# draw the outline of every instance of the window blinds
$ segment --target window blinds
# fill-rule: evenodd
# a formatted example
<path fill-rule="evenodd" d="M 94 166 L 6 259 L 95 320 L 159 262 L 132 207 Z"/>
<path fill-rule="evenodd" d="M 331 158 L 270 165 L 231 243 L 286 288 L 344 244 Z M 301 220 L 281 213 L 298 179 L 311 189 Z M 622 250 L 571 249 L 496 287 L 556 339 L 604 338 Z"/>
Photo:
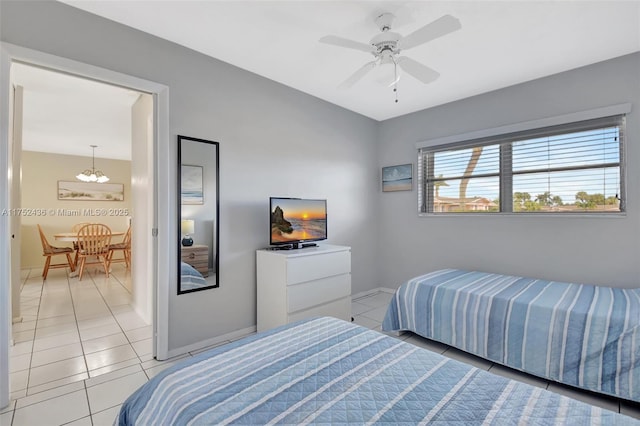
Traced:
<path fill-rule="evenodd" d="M 510 212 L 562 213 L 571 212 L 624 212 L 623 152 L 624 114 L 604 117 L 490 136 L 431 147 L 423 147 L 418 149 L 419 213 Z"/>

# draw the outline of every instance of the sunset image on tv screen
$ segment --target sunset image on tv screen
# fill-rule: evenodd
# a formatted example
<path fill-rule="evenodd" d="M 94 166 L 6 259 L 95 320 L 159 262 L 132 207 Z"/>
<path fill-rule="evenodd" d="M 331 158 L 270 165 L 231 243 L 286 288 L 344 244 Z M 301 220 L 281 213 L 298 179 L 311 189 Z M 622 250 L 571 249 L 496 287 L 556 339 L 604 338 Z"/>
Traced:
<path fill-rule="evenodd" d="M 289 199 L 280 198 L 271 200 L 271 243 L 283 243 L 301 241 L 317 240 L 326 238 L 326 204 L 325 200 L 311 200 Z"/>

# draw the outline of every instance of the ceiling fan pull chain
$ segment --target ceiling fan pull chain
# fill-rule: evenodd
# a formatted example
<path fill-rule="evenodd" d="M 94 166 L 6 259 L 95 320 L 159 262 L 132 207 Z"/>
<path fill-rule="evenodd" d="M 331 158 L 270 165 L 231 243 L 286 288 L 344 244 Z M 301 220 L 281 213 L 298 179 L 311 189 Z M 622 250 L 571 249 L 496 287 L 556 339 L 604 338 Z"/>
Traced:
<path fill-rule="evenodd" d="M 398 103 L 398 95 L 397 86 L 398 78 L 397 67 L 397 63 L 394 59 L 394 86 L 393 90 L 395 95 L 395 103 Z"/>

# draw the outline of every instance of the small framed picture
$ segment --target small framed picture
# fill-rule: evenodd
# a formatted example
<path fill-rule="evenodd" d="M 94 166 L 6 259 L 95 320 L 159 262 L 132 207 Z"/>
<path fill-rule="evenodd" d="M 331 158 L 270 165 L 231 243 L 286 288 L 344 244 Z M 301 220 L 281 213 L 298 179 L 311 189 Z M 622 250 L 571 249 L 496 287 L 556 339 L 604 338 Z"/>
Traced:
<path fill-rule="evenodd" d="M 382 192 L 405 191 L 412 191 L 412 164 L 402 164 L 404 165 L 399 165 L 384 167 L 382 169 Z"/>
<path fill-rule="evenodd" d="M 203 172 L 203 166 L 186 165 L 182 164 L 181 167 L 181 198 L 182 204 L 204 204 Z"/>

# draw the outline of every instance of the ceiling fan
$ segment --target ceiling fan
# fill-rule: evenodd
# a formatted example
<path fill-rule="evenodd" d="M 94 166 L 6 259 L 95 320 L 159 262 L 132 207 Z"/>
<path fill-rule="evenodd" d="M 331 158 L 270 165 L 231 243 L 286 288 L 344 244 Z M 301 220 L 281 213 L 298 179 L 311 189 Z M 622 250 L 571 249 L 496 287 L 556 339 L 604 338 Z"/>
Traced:
<path fill-rule="evenodd" d="M 393 21 L 395 17 L 392 13 L 385 12 L 377 16 L 374 20 L 381 32 L 372 38 L 368 44 L 332 35 L 323 36 L 319 41 L 327 44 L 354 49 L 370 53 L 376 58 L 364 65 L 342 83 L 338 88 L 348 88 L 352 86 L 377 66 L 391 63 L 394 67 L 394 79 L 389 86 L 395 86 L 399 78 L 397 71 L 398 66 L 405 72 L 425 84 L 430 83 L 437 79 L 440 74 L 436 71 L 406 56 L 399 56 L 401 51 L 415 47 L 460 29 L 461 25 L 458 19 L 450 15 L 445 15 L 415 31 L 405 36 L 391 31 Z"/>

